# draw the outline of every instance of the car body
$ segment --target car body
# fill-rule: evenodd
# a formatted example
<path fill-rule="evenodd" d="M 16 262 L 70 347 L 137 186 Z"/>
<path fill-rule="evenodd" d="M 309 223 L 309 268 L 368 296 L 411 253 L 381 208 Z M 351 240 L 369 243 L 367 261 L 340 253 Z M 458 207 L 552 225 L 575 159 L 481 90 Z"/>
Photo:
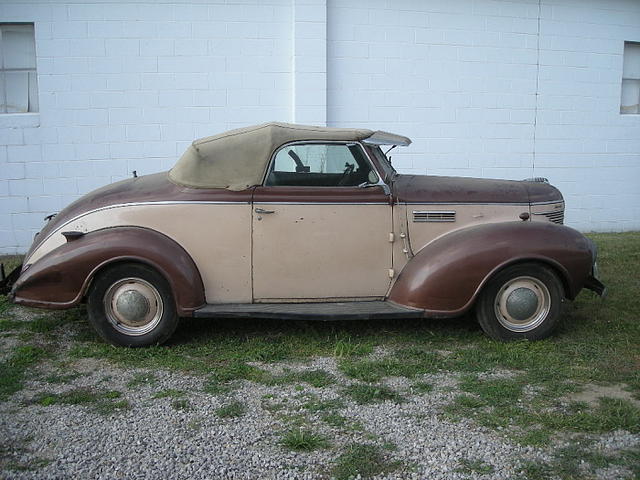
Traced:
<path fill-rule="evenodd" d="M 194 141 L 171 171 L 120 181 L 89 193 L 49 219 L 27 253 L 17 279 L 14 273 L 10 297 L 15 303 L 44 308 L 69 308 L 87 300 L 90 320 L 104 338 L 119 345 L 140 346 L 164 342 L 175 329 L 178 317 L 265 317 L 321 319 L 362 318 L 454 317 L 475 307 L 483 329 L 495 339 L 542 338 L 553 330 L 563 298 L 574 299 L 584 286 L 603 294 L 604 288 L 594 276 L 595 244 L 578 232 L 563 225 L 564 201 L 559 191 L 544 181 L 515 181 L 397 174 L 381 147 L 409 146 L 409 138 L 385 132 L 270 123 L 236 130 Z"/>

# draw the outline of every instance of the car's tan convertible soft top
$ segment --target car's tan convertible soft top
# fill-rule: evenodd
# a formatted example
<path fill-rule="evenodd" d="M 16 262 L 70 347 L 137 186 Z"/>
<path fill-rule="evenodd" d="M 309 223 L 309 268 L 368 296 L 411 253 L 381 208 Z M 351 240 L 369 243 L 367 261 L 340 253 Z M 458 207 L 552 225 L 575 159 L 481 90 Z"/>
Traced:
<path fill-rule="evenodd" d="M 175 183 L 194 188 L 225 188 L 231 190 L 242 190 L 261 183 L 273 152 L 284 144 L 294 141 L 359 141 L 371 138 L 371 143 L 407 145 L 412 142 L 406 137 L 385 132 L 362 129 L 335 128 L 297 125 L 277 122 L 272 122 L 259 125 L 233 130 L 217 135 L 195 140 L 178 161 L 169 174 L 169 178 Z"/>

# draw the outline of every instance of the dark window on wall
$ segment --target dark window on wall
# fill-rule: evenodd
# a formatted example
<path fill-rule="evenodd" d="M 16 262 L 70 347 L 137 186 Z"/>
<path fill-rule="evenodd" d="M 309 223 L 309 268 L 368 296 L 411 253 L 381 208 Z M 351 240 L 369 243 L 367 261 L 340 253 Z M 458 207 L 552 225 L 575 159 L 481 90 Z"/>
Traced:
<path fill-rule="evenodd" d="M 630 42 L 625 42 L 624 46 L 623 69 L 621 95 L 621 101 L 620 114 L 640 114 L 640 43 Z"/>
<path fill-rule="evenodd" d="M 0 23 L 0 114 L 10 113 L 38 112 L 38 98 L 34 28 L 34 24 L 14 24 Z"/>

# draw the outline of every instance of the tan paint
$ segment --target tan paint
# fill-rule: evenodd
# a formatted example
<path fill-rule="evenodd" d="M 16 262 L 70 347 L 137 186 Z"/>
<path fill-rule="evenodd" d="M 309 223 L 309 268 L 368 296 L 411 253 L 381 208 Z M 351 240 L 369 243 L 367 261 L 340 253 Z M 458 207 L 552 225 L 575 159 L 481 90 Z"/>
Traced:
<path fill-rule="evenodd" d="M 162 204 L 130 205 L 90 212 L 62 226 L 33 253 L 28 262 L 33 263 L 50 251 L 66 242 L 61 232 L 66 231 L 77 231 L 88 232 L 109 227 L 133 225 L 158 231 L 173 239 L 187 251 L 200 271 L 205 289 L 207 303 L 240 303 L 251 302 L 251 206 L 247 204 L 207 204 L 189 203 L 187 204 Z"/>
<path fill-rule="evenodd" d="M 529 207 L 517 205 L 396 204 L 392 210 L 388 205 L 342 204 L 301 204 L 293 205 L 258 203 L 254 207 L 276 212 L 253 216 L 253 234 L 255 239 L 253 280 L 256 300 L 281 301 L 355 299 L 383 297 L 408 262 L 406 250 L 411 257 L 434 240 L 455 230 L 475 225 L 515 220 Z M 201 273 L 208 303 L 252 302 L 251 254 L 251 239 L 252 207 L 248 204 L 206 204 L 194 202 L 182 204 L 160 204 L 124 205 L 88 213 L 62 226 L 31 255 L 27 263 L 32 263 L 67 241 L 60 232 L 73 230 L 88 232 L 108 227 L 133 225 L 156 230 L 175 240 L 190 254 Z M 456 211 L 456 222 L 413 222 L 413 210 L 426 211 Z M 531 205 L 531 212 L 548 212 L 564 208 L 563 202 L 556 204 Z M 531 215 L 533 221 L 550 221 L 542 215 Z M 395 276 L 389 279 L 392 268 Z"/>
<path fill-rule="evenodd" d="M 407 263 L 411 255 L 409 244 L 409 234 L 407 222 L 407 205 L 403 204 L 397 204 L 393 206 L 393 229 L 392 240 L 393 270 L 394 274 L 389 285 L 389 291 L 399 274 Z"/>
<path fill-rule="evenodd" d="M 427 245 L 442 236 L 456 230 L 476 225 L 519 220 L 519 215 L 524 212 L 529 213 L 529 207 L 525 205 L 494 205 L 480 204 L 468 205 L 450 204 L 444 205 L 436 204 L 406 204 L 406 217 L 408 225 L 412 253 L 416 254 Z M 455 222 L 413 222 L 413 210 L 422 211 L 456 211 Z"/>
<path fill-rule="evenodd" d="M 381 297 L 386 294 L 390 281 L 388 271 L 392 266 L 392 244 L 389 240 L 392 224 L 392 210 L 389 205 L 343 204 L 289 204 L 255 203 L 253 218 L 253 271 L 254 293 L 256 301 L 276 299 L 303 299 Z M 256 208 L 274 212 L 267 214 L 255 213 Z"/>

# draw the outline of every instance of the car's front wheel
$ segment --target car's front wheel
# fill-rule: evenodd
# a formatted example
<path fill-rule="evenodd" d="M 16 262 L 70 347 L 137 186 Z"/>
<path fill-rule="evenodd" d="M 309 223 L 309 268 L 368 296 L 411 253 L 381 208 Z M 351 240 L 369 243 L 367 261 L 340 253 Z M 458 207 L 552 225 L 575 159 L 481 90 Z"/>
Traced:
<path fill-rule="evenodd" d="M 479 323 L 486 334 L 495 339 L 504 341 L 520 339 L 538 340 L 548 337 L 556 327 L 561 313 L 563 297 L 563 286 L 554 271 L 543 265 L 532 263 L 512 265 L 497 273 L 487 284 L 481 293 L 476 306 L 476 312 Z"/>
<path fill-rule="evenodd" d="M 119 264 L 105 270 L 94 279 L 88 294 L 88 314 L 90 322 L 102 338 L 113 344 L 121 346 L 136 347 L 160 344 L 166 341 L 176 329 L 178 321 L 173 295 L 166 279 L 151 267 L 141 264 Z"/>

